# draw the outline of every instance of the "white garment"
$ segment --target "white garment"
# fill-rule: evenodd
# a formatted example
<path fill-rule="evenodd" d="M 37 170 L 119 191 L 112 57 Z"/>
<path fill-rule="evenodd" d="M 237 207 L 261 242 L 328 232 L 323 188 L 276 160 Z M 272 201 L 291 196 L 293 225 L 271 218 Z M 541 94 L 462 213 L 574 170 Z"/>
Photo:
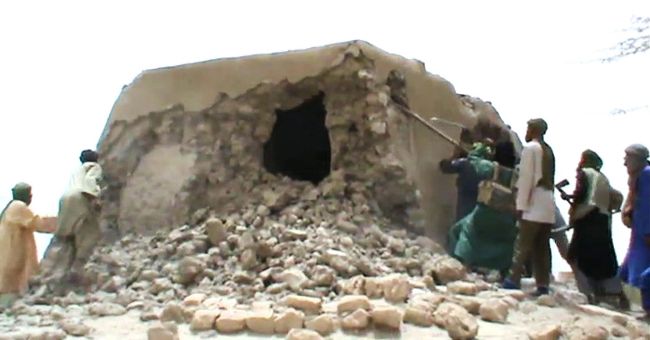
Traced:
<path fill-rule="evenodd" d="M 543 150 L 539 141 L 535 140 L 524 145 L 521 155 L 521 160 L 519 166 L 519 177 L 517 183 L 517 190 L 516 207 L 518 211 L 522 211 L 524 220 L 533 222 L 555 224 L 555 201 L 553 191 L 537 186 L 543 175 L 542 166 L 543 154 Z"/>
<path fill-rule="evenodd" d="M 85 162 L 72 176 L 68 188 L 66 192 L 80 191 L 96 197 L 98 196 L 101 190 L 100 183 L 99 184 L 102 174 L 102 168 L 98 163 L 92 162 Z"/>

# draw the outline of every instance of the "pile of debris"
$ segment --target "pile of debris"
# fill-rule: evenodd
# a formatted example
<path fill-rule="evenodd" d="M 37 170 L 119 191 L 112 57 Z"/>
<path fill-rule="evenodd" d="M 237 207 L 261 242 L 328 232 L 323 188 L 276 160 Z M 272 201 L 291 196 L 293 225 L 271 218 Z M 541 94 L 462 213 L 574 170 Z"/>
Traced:
<path fill-rule="evenodd" d="M 142 322 L 158 322 L 149 328 L 149 339 L 177 339 L 178 325 L 187 324 L 193 333 L 214 332 L 229 334 L 247 330 L 259 334 L 287 334 L 288 339 L 318 339 L 341 330 L 360 335 L 369 328 L 399 332 L 404 324 L 445 329 L 453 339 L 472 339 L 478 335 L 480 320 L 503 324 L 512 310 L 531 314 L 538 308 L 552 308 L 575 301 L 575 297 L 559 294 L 542 297 L 536 302 L 522 302 L 526 296 L 520 291 L 501 291 L 475 274 L 468 274 L 460 263 L 443 252 L 440 246 L 425 237 L 410 234 L 372 211 L 374 203 L 361 183 L 345 181 L 336 172 L 317 186 L 304 182 L 279 179 L 256 188 L 260 204 L 246 207 L 239 212 L 226 216 L 212 216 L 206 210 L 195 215 L 197 223 L 147 237 L 128 235 L 116 244 L 98 249 L 86 267 L 88 293 L 84 296 L 71 293 L 62 297 L 54 296 L 43 286 L 11 310 L 18 315 L 14 328 L 31 324 L 43 327 L 56 326 L 70 335 L 88 335 L 92 330 L 85 320 L 89 317 L 119 316 L 136 312 Z M 581 319 L 564 325 L 558 321 L 532 330 L 530 336 L 535 339 L 557 338 L 562 332 L 603 334 L 603 339 L 610 334 L 645 334 L 643 328 L 626 318 L 619 317 L 619 326 L 610 330 Z"/>

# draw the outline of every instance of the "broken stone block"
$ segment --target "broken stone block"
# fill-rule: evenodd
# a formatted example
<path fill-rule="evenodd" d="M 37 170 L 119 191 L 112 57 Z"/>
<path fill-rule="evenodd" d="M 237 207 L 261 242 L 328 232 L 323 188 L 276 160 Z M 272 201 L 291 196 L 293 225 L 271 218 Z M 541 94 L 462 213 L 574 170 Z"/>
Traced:
<path fill-rule="evenodd" d="M 595 320 L 579 318 L 572 324 L 568 327 L 565 333 L 569 339 L 578 339 L 601 340 L 605 340 L 609 338 L 609 331 Z"/>
<path fill-rule="evenodd" d="M 323 314 L 309 320 L 305 321 L 305 328 L 313 330 L 324 336 L 329 334 L 335 331 L 335 320 L 333 315 L 327 314 Z"/>
<path fill-rule="evenodd" d="M 447 292 L 454 294 L 458 294 L 474 296 L 479 292 L 478 286 L 474 283 L 463 281 L 455 281 L 446 284 Z"/>
<path fill-rule="evenodd" d="M 372 309 L 371 314 L 374 325 L 382 327 L 392 330 L 399 331 L 401 327 L 403 319 L 403 315 L 402 311 L 398 308 L 393 306 L 377 306 Z"/>
<path fill-rule="evenodd" d="M 627 337 L 629 333 L 628 330 L 621 326 L 617 325 L 616 325 L 612 327 L 610 333 L 611 331 L 612 336 L 617 337 Z"/>
<path fill-rule="evenodd" d="M 200 306 L 202 302 L 206 299 L 206 295 L 204 294 L 192 294 L 184 299 L 182 303 L 183 306 L 189 307 L 193 307 Z"/>
<path fill-rule="evenodd" d="M 148 329 L 147 334 L 147 340 L 179 340 L 177 328 L 171 326 L 166 324 L 159 324 L 153 326 Z"/>
<path fill-rule="evenodd" d="M 215 328 L 215 323 L 217 318 L 220 314 L 220 310 L 199 310 L 194 313 L 190 326 L 190 330 L 197 332 L 203 331 L 207 331 L 211 330 Z"/>
<path fill-rule="evenodd" d="M 74 320 L 68 319 L 66 320 L 62 320 L 59 324 L 60 326 L 68 335 L 80 337 L 82 336 L 86 336 L 91 333 L 91 328 L 83 323 L 81 320 Z"/>
<path fill-rule="evenodd" d="M 353 312 L 342 319 L 341 323 L 341 327 L 345 330 L 357 331 L 365 329 L 369 326 L 370 314 L 364 309 L 358 309 Z"/>
<path fill-rule="evenodd" d="M 220 314 L 216 321 L 216 328 L 218 332 L 225 333 L 234 333 L 242 331 L 246 328 L 246 324 L 247 312 L 239 310 L 226 310 Z"/>
<path fill-rule="evenodd" d="M 444 302 L 436 310 L 434 314 L 435 323 L 440 327 L 446 329 L 451 339 L 464 340 L 473 339 L 477 336 L 479 327 L 475 318 L 461 306 L 452 303 Z"/>
<path fill-rule="evenodd" d="M 240 257 L 240 263 L 242 267 L 242 268 L 246 270 L 251 269 L 257 265 L 257 260 L 256 251 L 253 249 L 245 249 L 242 253 Z"/>
<path fill-rule="evenodd" d="M 359 295 L 349 295 L 341 298 L 337 305 L 337 310 L 339 314 L 347 312 L 352 312 L 358 309 L 370 310 L 370 302 L 367 296 Z"/>
<path fill-rule="evenodd" d="M 275 317 L 272 309 L 266 310 L 259 310 L 248 313 L 248 315 L 246 318 L 246 325 L 249 330 L 256 333 L 269 335 L 274 334 L 275 330 Z"/>
<path fill-rule="evenodd" d="M 553 296 L 549 295 L 542 295 L 537 298 L 537 303 L 542 306 L 552 307 L 556 307 L 557 306 L 557 302 Z"/>
<path fill-rule="evenodd" d="M 165 306 L 160 316 L 160 320 L 163 322 L 168 322 L 185 323 L 185 317 L 183 308 L 179 305 L 175 303 L 170 303 Z"/>
<path fill-rule="evenodd" d="M 306 329 L 292 329 L 288 334 L 286 339 L 289 340 L 323 340 L 323 337 L 318 333 L 312 330 Z"/>
<path fill-rule="evenodd" d="M 92 303 L 89 307 L 89 314 L 96 316 L 117 316 L 122 315 L 127 313 L 126 308 L 120 305 L 112 303 Z"/>
<path fill-rule="evenodd" d="M 287 283 L 292 290 L 298 292 L 302 289 L 309 280 L 307 276 L 299 269 L 288 269 L 277 275 L 276 279 L 277 281 Z"/>
<path fill-rule="evenodd" d="M 408 279 L 407 275 L 395 274 L 383 278 L 382 282 L 383 288 L 383 295 L 386 300 L 393 303 L 399 303 L 403 302 L 407 299 L 410 294 L 411 290 L 411 286 Z"/>
<path fill-rule="evenodd" d="M 355 224 L 351 222 L 344 220 L 339 220 L 338 222 L 337 220 L 337 225 L 338 229 L 351 234 L 355 234 L 359 231 L 359 227 Z"/>
<path fill-rule="evenodd" d="M 176 275 L 174 277 L 174 281 L 178 283 L 186 285 L 192 283 L 199 273 L 200 274 L 204 269 L 204 263 L 197 258 L 193 257 L 185 257 L 179 262 Z"/>
<path fill-rule="evenodd" d="M 434 260 L 430 268 L 427 268 L 423 271 L 427 272 L 431 272 L 431 273 L 436 281 L 442 284 L 447 284 L 447 283 L 464 279 L 466 275 L 466 270 L 464 266 L 457 260 L 447 255 L 443 255 Z"/>
<path fill-rule="evenodd" d="M 319 286 L 330 286 L 334 283 L 336 276 L 336 272 L 331 268 L 327 266 L 322 265 L 318 265 L 314 267 L 314 268 L 311 274 L 311 279 Z"/>
<path fill-rule="evenodd" d="M 427 309 L 422 306 L 414 305 L 410 305 L 406 307 L 404 315 L 404 322 L 415 325 L 425 327 L 431 327 L 434 323 L 433 312 Z"/>
<path fill-rule="evenodd" d="M 473 297 L 459 295 L 448 298 L 449 302 L 457 304 L 461 306 L 468 312 L 474 315 L 478 315 L 480 312 L 481 301 Z"/>
<path fill-rule="evenodd" d="M 340 282 L 340 289 L 344 294 L 353 295 L 364 295 L 366 279 L 364 276 L 359 275 L 351 278 L 347 280 Z M 383 282 L 380 286 L 383 295 Z"/>
<path fill-rule="evenodd" d="M 557 325 L 547 325 L 542 327 L 538 327 L 530 332 L 528 334 L 530 340 L 558 340 L 562 333 L 562 329 L 560 325 L 556 324 Z"/>
<path fill-rule="evenodd" d="M 374 299 L 383 297 L 384 287 L 383 282 L 380 278 L 372 277 L 367 277 L 364 281 L 364 288 L 366 296 Z"/>
<path fill-rule="evenodd" d="M 292 329 L 299 329 L 303 328 L 304 320 L 304 313 L 297 311 L 293 309 L 288 309 L 279 315 L 275 321 L 275 332 L 280 334 L 284 334 L 288 333 Z"/>
<path fill-rule="evenodd" d="M 213 246 L 218 246 L 219 244 L 227 239 L 227 231 L 225 226 L 221 220 L 217 218 L 210 218 L 204 223 L 206 232 L 210 241 Z"/>
<path fill-rule="evenodd" d="M 295 295 L 290 295 L 285 298 L 285 303 L 289 306 L 301 310 L 309 312 L 320 312 L 322 303 L 321 299 L 319 298 Z"/>
<path fill-rule="evenodd" d="M 496 298 L 492 298 L 487 300 L 481 304 L 479 312 L 480 315 L 483 320 L 488 321 L 502 323 L 506 321 L 509 311 L 509 307 L 506 303 L 501 300 Z"/>

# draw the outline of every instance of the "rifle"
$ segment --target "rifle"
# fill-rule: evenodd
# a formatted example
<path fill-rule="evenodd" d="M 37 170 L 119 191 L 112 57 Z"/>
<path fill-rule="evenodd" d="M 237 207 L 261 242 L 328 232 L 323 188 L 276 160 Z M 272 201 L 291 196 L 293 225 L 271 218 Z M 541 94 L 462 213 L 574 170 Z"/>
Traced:
<path fill-rule="evenodd" d="M 561 194 L 561 198 L 571 204 L 573 203 L 569 195 L 564 191 L 564 187 L 568 186 L 570 183 L 566 178 L 555 185 L 555 187 Z M 566 226 L 559 227 L 551 230 L 551 234 L 556 233 L 564 232 L 573 228 L 574 227 L 570 225 L 566 225 Z"/>

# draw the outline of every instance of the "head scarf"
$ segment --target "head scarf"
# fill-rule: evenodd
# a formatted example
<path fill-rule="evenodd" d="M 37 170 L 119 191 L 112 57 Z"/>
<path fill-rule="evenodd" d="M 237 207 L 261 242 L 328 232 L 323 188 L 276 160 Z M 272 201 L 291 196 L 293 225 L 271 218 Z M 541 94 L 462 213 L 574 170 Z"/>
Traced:
<path fill-rule="evenodd" d="M 634 144 L 625 149 L 625 153 L 633 155 L 643 160 L 648 160 L 649 157 L 650 159 L 650 153 L 648 149 L 644 146 L 640 144 Z"/>
<path fill-rule="evenodd" d="M 26 183 L 22 182 L 15 185 L 12 189 L 12 198 L 0 214 L 0 221 L 2 220 L 7 209 L 12 202 L 16 200 L 24 202 L 26 204 L 31 204 L 31 186 Z"/>
<path fill-rule="evenodd" d="M 603 166 L 603 162 L 599 155 L 595 152 L 592 150 L 587 149 L 589 150 L 585 150 L 582 154 L 581 165 L 582 168 L 591 168 L 599 171 L 602 167 Z"/>
<path fill-rule="evenodd" d="M 491 149 L 486 145 L 482 143 L 476 143 L 473 145 L 473 149 L 469 152 L 469 156 L 472 157 L 482 158 L 485 159 L 489 159 L 491 155 Z"/>
<path fill-rule="evenodd" d="M 497 144 L 495 148 L 495 153 L 494 160 L 502 166 L 510 168 L 514 168 L 516 161 L 516 155 L 514 145 L 511 141 L 505 141 Z"/>
<path fill-rule="evenodd" d="M 97 162 L 98 160 L 98 153 L 92 150 L 87 149 L 81 152 L 80 159 L 81 163 L 92 162 Z"/>
<path fill-rule="evenodd" d="M 630 219 L 632 211 L 635 204 L 637 192 L 637 180 L 640 172 L 635 172 L 637 173 L 629 174 L 628 183 L 628 193 L 623 210 L 623 214 L 622 215 L 624 223 L 626 222 L 626 218 Z M 634 156 L 647 161 L 650 155 L 648 149 L 644 146 L 640 144 L 634 144 L 625 149 L 626 154 L 634 155 Z"/>
<path fill-rule="evenodd" d="M 528 126 L 534 129 L 540 133 L 541 135 L 545 135 L 548 129 L 548 125 L 546 121 L 544 119 L 538 118 L 537 119 L 533 119 L 528 121 Z"/>

